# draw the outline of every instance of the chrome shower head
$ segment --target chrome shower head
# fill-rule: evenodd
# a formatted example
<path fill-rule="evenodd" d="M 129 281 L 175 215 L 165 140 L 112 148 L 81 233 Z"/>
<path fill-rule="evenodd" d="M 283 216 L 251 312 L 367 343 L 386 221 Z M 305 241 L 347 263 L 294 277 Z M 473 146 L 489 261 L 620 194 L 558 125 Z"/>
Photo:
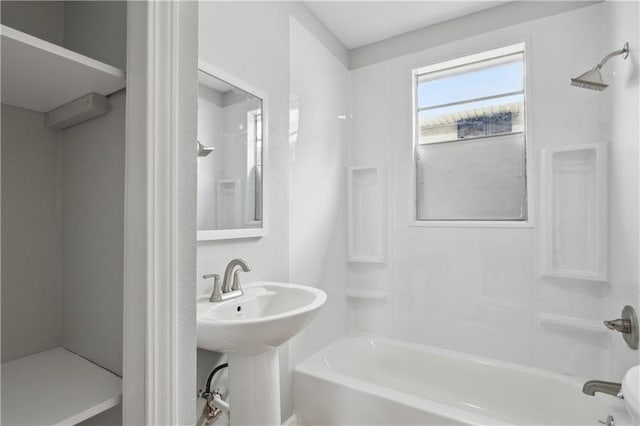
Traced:
<path fill-rule="evenodd" d="M 614 51 L 608 54 L 592 69 L 571 80 L 571 85 L 582 88 L 600 91 L 602 91 L 609 86 L 603 82 L 600 70 L 609 59 L 614 56 L 622 55 L 624 59 L 627 59 L 629 55 L 629 47 L 628 42 L 624 44 L 622 49 Z"/>
<path fill-rule="evenodd" d="M 197 141 L 197 153 L 198 157 L 205 157 L 215 150 L 215 147 L 207 147 L 203 145 L 200 141 Z"/>
<path fill-rule="evenodd" d="M 571 85 L 582 88 L 591 89 L 593 90 L 602 91 L 608 87 L 608 84 L 603 83 L 602 76 L 599 69 L 595 68 L 588 71 L 575 78 L 571 78 Z"/>

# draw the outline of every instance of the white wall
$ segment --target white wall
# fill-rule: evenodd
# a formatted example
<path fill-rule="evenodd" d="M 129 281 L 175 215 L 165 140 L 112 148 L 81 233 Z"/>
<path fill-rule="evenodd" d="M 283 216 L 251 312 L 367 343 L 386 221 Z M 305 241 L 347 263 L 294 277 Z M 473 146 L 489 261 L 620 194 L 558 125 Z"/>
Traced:
<path fill-rule="evenodd" d="M 1 7 L 3 24 L 35 36 L 111 65 L 122 69 L 126 69 L 126 55 L 127 13 L 125 1 L 3 1 Z"/>
<path fill-rule="evenodd" d="M 640 201 L 639 183 L 640 128 L 639 124 L 640 110 L 640 27 L 639 23 L 640 7 L 638 2 L 611 2 L 606 4 L 602 18 L 602 30 L 605 35 L 603 42 L 605 51 L 620 49 L 627 40 L 630 45 L 630 56 L 626 61 L 618 57 L 607 63 L 603 76 L 611 85 L 604 94 L 608 97 L 602 101 L 602 118 L 607 125 L 611 141 L 610 226 L 610 280 L 611 286 L 607 288 L 601 316 L 609 319 L 618 318 L 622 306 L 629 303 L 638 311 L 640 307 L 639 233 Z M 620 336 L 613 336 L 610 355 L 612 366 L 611 377 L 618 380 L 628 367 L 640 363 L 638 351 L 630 351 Z"/>
<path fill-rule="evenodd" d="M 62 191 L 62 238 L 63 260 L 62 343 L 67 348 L 118 374 L 122 374 L 123 276 L 124 197 L 125 123 L 125 91 L 110 96 L 112 109 L 108 114 L 63 130 Z"/>
<path fill-rule="evenodd" d="M 248 138 L 247 117 L 248 112 L 256 110 L 260 108 L 260 102 L 256 99 L 252 99 L 224 105 L 224 127 L 225 143 L 221 153 L 224 157 L 225 166 L 223 176 L 224 179 L 242 179 L 244 186 L 247 175 Z"/>
<path fill-rule="evenodd" d="M 121 69 L 126 69 L 127 10 L 126 1 L 66 1 L 64 5 L 64 46 L 67 48 Z"/>
<path fill-rule="evenodd" d="M 637 14 L 629 13 L 624 26 L 606 20 L 612 14 L 627 15 L 622 9 L 638 5 L 604 3 L 523 23 L 352 70 L 354 144 L 350 160 L 353 164 L 384 164 L 390 169 L 391 262 L 384 266 L 352 265 L 349 280 L 392 292 L 392 300 L 373 306 L 351 318 L 353 326 L 411 341 L 433 345 L 577 375 L 620 378 L 613 373 L 610 346 L 620 346 L 620 335 L 602 335 L 541 327 L 536 320 L 536 312 L 545 311 L 598 320 L 616 316 L 624 303 L 638 307 L 637 293 L 638 281 L 637 221 L 638 167 L 637 135 L 626 129 L 609 132 L 607 94 L 569 87 L 569 78 L 593 66 L 608 51 L 620 48 L 622 42 L 605 40 L 612 27 L 617 28 L 615 37 L 637 41 Z M 411 69 L 522 41 L 527 43 L 529 124 L 527 139 L 532 155 L 528 159 L 533 187 L 530 197 L 533 228 L 409 228 L 411 197 Z M 612 226 L 612 257 L 617 254 L 622 260 L 611 261 L 611 284 L 599 284 L 575 280 L 540 277 L 538 268 L 539 238 L 537 219 L 539 212 L 538 170 L 540 154 L 543 147 L 595 142 L 613 139 L 611 218 L 623 217 L 623 224 Z M 622 103 L 614 102 L 619 110 L 637 100 L 637 63 L 628 62 L 620 65 L 631 76 Z M 631 108 L 622 114 L 626 122 L 638 123 Z M 619 349 L 626 354 L 626 367 L 637 354 Z M 631 229 L 630 236 L 620 239 L 623 230 Z M 613 127 L 622 128 L 621 117 Z M 626 196 L 614 194 L 623 189 Z M 619 297 L 614 303 L 611 292 Z"/>
<path fill-rule="evenodd" d="M 59 346 L 61 339 L 61 291 L 62 269 L 61 205 L 61 132 L 45 127 L 42 114 L 1 104 L 2 118 L 2 245 L 4 249 L 2 255 L 2 363 L 11 360 Z"/>
<path fill-rule="evenodd" d="M 289 50 L 289 15 L 293 14 L 316 33 L 322 44 L 344 63 L 347 53 L 332 34 L 301 4 L 292 2 L 203 2 L 199 8 L 199 58 L 267 93 L 268 99 L 269 127 L 264 177 L 269 197 L 265 202 L 268 224 L 268 234 L 263 238 L 198 243 L 198 266 L 199 288 L 201 292 L 210 291 L 210 284 L 203 283 L 200 278 L 203 274 L 212 272 L 221 273 L 230 259 L 237 257 L 246 258 L 253 270 L 240 276 L 243 282 L 261 280 L 289 281 L 290 233 L 298 233 L 298 228 L 290 228 L 289 169 L 289 91 L 290 87 Z M 198 350 L 198 385 L 202 386 L 208 372 L 222 359 L 219 354 Z M 286 345 L 280 352 L 281 383 L 291 383 L 289 351 Z M 283 386 L 282 412 L 285 419 L 291 412 L 291 403 L 288 386 Z M 309 259 L 309 266 L 316 272 L 318 258 Z M 317 84 L 316 81 L 309 80 L 310 84 Z M 330 294 L 329 299 L 339 296 Z"/>
<path fill-rule="evenodd" d="M 217 221 L 215 200 L 216 196 L 216 182 L 221 179 L 224 167 L 223 157 L 219 155 L 222 151 L 224 141 L 221 136 L 223 132 L 223 110 L 219 102 L 215 102 L 216 97 L 221 99 L 220 93 L 200 84 L 198 99 L 198 140 L 207 147 L 216 149 L 206 157 L 200 157 L 196 160 L 198 165 L 197 194 L 197 229 L 215 229 Z"/>
<path fill-rule="evenodd" d="M 58 45 L 63 45 L 64 35 L 64 12 L 65 2 L 61 1 L 2 1 L 0 5 L 3 24 Z"/>
<path fill-rule="evenodd" d="M 455 19 L 439 23 L 356 48 L 349 51 L 349 67 L 353 69 L 421 51 L 459 40 L 463 40 L 476 35 L 511 26 L 531 20 L 594 4 L 599 1 L 556 0 L 552 1 L 520 0 L 516 2 L 509 2 Z"/>
<path fill-rule="evenodd" d="M 314 352 L 346 332 L 346 309 L 344 291 L 347 273 L 345 260 L 347 244 L 346 209 L 346 171 L 348 147 L 347 132 L 349 81 L 347 68 L 322 45 L 317 38 L 292 16 L 290 22 L 290 85 L 291 107 L 293 120 L 290 139 L 289 242 L 289 278 L 291 282 L 305 284 L 321 288 L 328 294 L 328 300 L 306 330 L 291 340 L 290 345 L 290 369 Z M 291 383 L 285 383 L 285 390 Z"/>

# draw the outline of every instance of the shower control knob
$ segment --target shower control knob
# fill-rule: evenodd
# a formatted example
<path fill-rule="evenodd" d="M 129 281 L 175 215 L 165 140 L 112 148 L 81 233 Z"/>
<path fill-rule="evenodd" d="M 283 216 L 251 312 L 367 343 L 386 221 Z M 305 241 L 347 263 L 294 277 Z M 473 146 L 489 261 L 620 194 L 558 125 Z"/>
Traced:
<path fill-rule="evenodd" d="M 613 320 L 604 321 L 604 324 L 608 329 L 620 332 L 629 347 L 634 350 L 638 349 L 639 335 L 638 319 L 634 309 L 630 306 L 625 306 L 621 314 L 621 318 Z"/>

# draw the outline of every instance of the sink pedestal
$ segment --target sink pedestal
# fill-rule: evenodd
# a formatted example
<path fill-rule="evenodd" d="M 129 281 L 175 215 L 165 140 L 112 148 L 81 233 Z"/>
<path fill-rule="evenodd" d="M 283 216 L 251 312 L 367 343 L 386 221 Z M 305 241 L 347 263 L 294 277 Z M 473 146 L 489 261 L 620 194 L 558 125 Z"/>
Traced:
<path fill-rule="evenodd" d="M 229 372 L 229 388 L 230 420 L 232 426 L 242 426 L 255 425 L 272 426 L 281 425 L 279 373 L 279 363 L 278 350 L 274 348 L 259 354 L 249 355 L 232 352 L 228 354 Z"/>

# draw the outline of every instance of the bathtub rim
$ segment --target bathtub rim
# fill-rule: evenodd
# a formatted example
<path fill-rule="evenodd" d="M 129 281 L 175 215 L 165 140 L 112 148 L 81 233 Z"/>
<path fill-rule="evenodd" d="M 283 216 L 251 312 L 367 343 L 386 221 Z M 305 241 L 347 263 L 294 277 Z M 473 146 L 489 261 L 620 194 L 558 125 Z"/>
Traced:
<path fill-rule="evenodd" d="M 446 418 L 462 424 L 471 426 L 478 425 L 493 425 L 506 426 L 510 424 L 508 423 L 488 417 L 479 415 L 420 397 L 404 392 L 399 391 L 336 373 L 332 371 L 328 374 L 324 374 L 317 371 L 317 369 L 299 369 L 297 366 L 294 371 L 311 377 L 315 379 L 339 385 L 357 392 L 361 392 L 375 397 L 387 399 L 399 405 L 422 411 L 428 411 L 438 416 Z M 296 410 L 295 399 L 293 412 L 296 416 L 301 418 Z M 296 379 L 294 375 L 294 387 Z"/>
<path fill-rule="evenodd" d="M 347 333 L 317 351 L 295 366 L 294 372 L 308 375 L 317 379 L 338 384 L 355 391 L 362 392 L 377 397 L 389 399 L 396 403 L 416 409 L 429 411 L 439 416 L 467 424 L 478 425 L 509 425 L 512 424 L 492 417 L 480 415 L 466 410 L 401 391 L 389 388 L 357 378 L 346 375 L 333 369 L 326 360 L 325 353 L 330 347 L 337 346 L 343 341 L 364 339 L 370 342 L 378 342 L 401 347 L 471 362 L 475 364 L 482 364 L 518 372 L 536 375 L 559 381 L 575 388 L 577 393 L 582 393 L 582 385 L 587 379 L 576 376 L 571 376 L 535 367 L 495 359 L 439 347 L 364 333 Z M 617 416 L 623 416 L 622 424 L 626 424 L 627 418 L 623 402 L 608 396 L 598 394 L 593 397 L 598 403 L 609 408 Z M 294 385 L 296 379 L 294 374 Z"/>
<path fill-rule="evenodd" d="M 574 376 L 556 372 L 538 367 L 530 366 L 469 353 L 435 346 L 365 333 L 348 333 L 331 342 L 315 352 L 297 365 L 296 368 L 315 357 L 321 357 L 328 348 L 335 345 L 344 340 L 363 339 L 370 341 L 383 343 L 412 349 L 423 352 L 428 352 L 460 360 L 468 361 L 477 364 L 489 365 L 493 367 L 505 367 L 510 370 L 543 376 L 564 382 L 568 384 L 577 386 L 581 392 L 582 386 L 586 381 L 590 379 L 579 376 Z M 327 368 L 333 371 L 330 366 L 325 365 Z"/>

